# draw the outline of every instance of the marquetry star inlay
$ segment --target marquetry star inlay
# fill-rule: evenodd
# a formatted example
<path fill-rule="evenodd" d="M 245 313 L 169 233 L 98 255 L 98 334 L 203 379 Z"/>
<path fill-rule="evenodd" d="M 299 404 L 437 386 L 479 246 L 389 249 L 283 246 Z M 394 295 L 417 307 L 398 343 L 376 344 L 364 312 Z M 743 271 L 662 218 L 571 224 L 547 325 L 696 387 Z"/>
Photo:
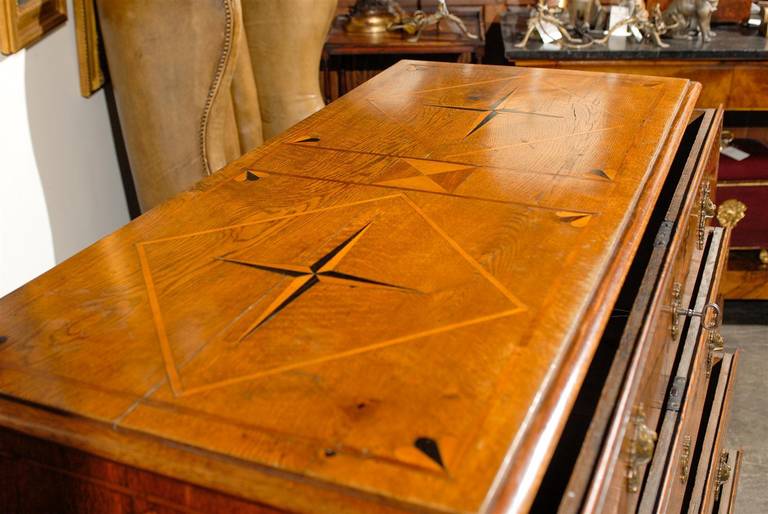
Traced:
<path fill-rule="evenodd" d="M 368 223 L 326 254 L 309 266 L 289 264 L 279 264 L 256 262 L 225 257 L 217 257 L 220 261 L 270 272 L 293 278 L 288 285 L 258 317 L 253 321 L 245 332 L 239 339 L 241 341 L 319 283 L 324 283 L 360 287 L 386 288 L 413 291 L 409 288 L 341 272 L 334 269 L 362 237 L 372 224 Z"/>
<path fill-rule="evenodd" d="M 425 104 L 431 107 L 468 111 L 472 111 L 485 114 L 464 137 L 468 137 L 487 124 L 497 116 L 503 113 L 521 114 L 528 115 L 562 119 L 562 116 L 527 111 L 523 111 L 516 109 L 506 108 L 505 104 L 516 90 L 512 90 L 487 108 L 450 105 L 430 104 Z"/>
<path fill-rule="evenodd" d="M 444 193 L 453 193 L 475 170 L 475 165 L 418 159 L 401 158 L 397 163 L 400 167 L 393 167 L 394 176 L 385 176 L 383 180 L 378 180 L 376 184 L 392 187 Z"/>

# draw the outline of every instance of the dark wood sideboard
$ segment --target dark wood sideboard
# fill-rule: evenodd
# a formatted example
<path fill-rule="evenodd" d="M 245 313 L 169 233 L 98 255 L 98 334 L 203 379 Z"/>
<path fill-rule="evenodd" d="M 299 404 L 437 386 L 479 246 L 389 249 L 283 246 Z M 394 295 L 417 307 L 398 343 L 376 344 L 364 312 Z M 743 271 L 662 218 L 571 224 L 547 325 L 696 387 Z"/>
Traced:
<path fill-rule="evenodd" d="M 735 490 L 739 453 L 722 447 L 738 353 L 724 352 L 718 332 L 718 288 L 730 232 L 710 225 L 721 110 L 694 110 L 701 86 L 687 80 L 551 70 L 403 61 L 172 200 L 159 206 L 0 300 L 0 512 L 8 513 L 368 512 L 708 512 L 728 510 Z"/>

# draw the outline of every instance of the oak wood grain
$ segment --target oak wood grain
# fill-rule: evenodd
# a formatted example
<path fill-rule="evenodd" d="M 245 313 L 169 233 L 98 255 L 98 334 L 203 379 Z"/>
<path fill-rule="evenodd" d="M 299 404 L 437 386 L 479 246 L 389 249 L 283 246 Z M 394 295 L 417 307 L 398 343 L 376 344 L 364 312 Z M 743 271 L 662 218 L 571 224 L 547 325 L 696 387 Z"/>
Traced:
<path fill-rule="evenodd" d="M 7 339 L 0 347 L 0 419 L 3 425 L 230 494 L 229 477 L 215 476 L 208 467 L 222 460 L 232 469 L 238 496 L 287 511 L 358 511 L 361 503 L 381 511 L 477 512 L 483 510 L 524 511 L 531 500 L 584 375 L 696 101 L 699 87 L 688 80 L 404 61 L 178 197 L 158 207 L 0 301 L 0 326 Z M 174 456 L 176 466 L 149 450 L 148 438 Z M 76 435 L 84 423 L 100 436 L 88 443 Z M 28 416 L 40 410 L 53 412 L 58 422 Z M 7 409 L 14 401 L 30 408 Z"/>

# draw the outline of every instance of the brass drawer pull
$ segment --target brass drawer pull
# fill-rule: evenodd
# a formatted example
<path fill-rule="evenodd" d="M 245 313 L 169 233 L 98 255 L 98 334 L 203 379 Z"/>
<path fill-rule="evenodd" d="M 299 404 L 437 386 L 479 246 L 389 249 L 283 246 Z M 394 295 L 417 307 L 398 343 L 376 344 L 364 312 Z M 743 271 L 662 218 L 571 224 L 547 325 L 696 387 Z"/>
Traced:
<path fill-rule="evenodd" d="M 706 378 L 710 377 L 712 368 L 714 363 L 715 355 L 724 351 L 724 338 L 718 331 L 711 331 L 708 340 L 708 351 L 706 359 Z"/>
<path fill-rule="evenodd" d="M 706 330 L 714 330 L 720 327 L 722 321 L 721 310 L 717 303 L 707 303 L 701 311 L 696 311 L 693 309 L 682 308 L 682 298 L 681 285 L 676 282 L 673 287 L 673 298 L 671 307 L 672 313 L 672 317 L 671 334 L 673 339 L 676 339 L 679 334 L 680 324 L 679 316 L 696 317 L 702 318 L 702 327 Z"/>
<path fill-rule="evenodd" d="M 709 182 L 706 182 L 702 187 L 701 197 L 700 201 L 697 237 L 698 249 L 703 251 L 706 239 L 706 224 L 707 220 L 714 217 L 717 209 L 710 197 L 711 187 Z"/>
<path fill-rule="evenodd" d="M 681 453 L 680 458 L 680 476 L 679 476 L 681 483 L 685 484 L 688 478 L 690 469 L 691 435 L 686 435 L 683 440 Z"/>
<path fill-rule="evenodd" d="M 745 204 L 735 199 L 727 199 L 718 207 L 717 214 L 717 219 L 721 226 L 728 228 L 732 228 L 736 226 L 739 221 L 745 217 L 747 208 Z"/>
<path fill-rule="evenodd" d="M 657 438 L 657 433 L 646 425 L 646 418 L 643 405 L 641 403 L 635 407 L 632 418 L 634 426 L 628 449 L 627 489 L 630 493 L 634 493 L 638 492 L 641 481 L 641 477 L 640 468 L 646 464 L 652 459 Z"/>
<path fill-rule="evenodd" d="M 715 493 L 715 501 L 719 500 L 723 486 L 730 478 L 732 469 L 728 461 L 729 455 L 727 450 L 722 450 L 719 459 L 716 478 L 714 495 Z"/>

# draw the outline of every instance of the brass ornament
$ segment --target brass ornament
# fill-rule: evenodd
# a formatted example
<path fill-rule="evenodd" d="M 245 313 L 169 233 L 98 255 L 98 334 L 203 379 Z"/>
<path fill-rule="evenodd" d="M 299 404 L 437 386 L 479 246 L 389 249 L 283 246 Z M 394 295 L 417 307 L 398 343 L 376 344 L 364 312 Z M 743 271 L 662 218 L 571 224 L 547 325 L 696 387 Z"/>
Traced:
<path fill-rule="evenodd" d="M 670 45 L 661 41 L 661 36 L 667 32 L 668 28 L 663 18 L 659 4 L 655 5 L 652 12 L 647 10 L 644 0 L 635 0 L 634 5 L 634 14 L 630 17 L 616 24 L 610 28 L 605 37 L 596 41 L 602 44 L 606 44 L 615 31 L 624 26 L 635 29 L 641 33 L 644 39 L 650 39 L 658 46 L 662 48 L 668 48 Z"/>
<path fill-rule="evenodd" d="M 556 27 L 558 31 L 563 37 L 556 42 L 561 46 L 569 48 L 585 48 L 592 45 L 595 41 L 591 40 L 585 42 L 578 38 L 574 38 L 565 27 L 565 23 L 558 17 L 563 14 L 564 10 L 559 7 L 549 7 L 545 0 L 539 0 L 535 7 L 535 10 L 527 21 L 527 29 L 523 39 L 520 43 L 514 45 L 519 48 L 525 48 L 534 30 L 538 27 L 542 27 L 544 23 L 550 24 Z"/>
<path fill-rule="evenodd" d="M 719 459 L 715 482 L 715 501 L 719 501 L 723 486 L 730 478 L 732 470 L 731 466 L 728 462 L 729 455 L 727 450 L 722 450 Z"/>
<path fill-rule="evenodd" d="M 638 492 L 641 481 L 641 472 L 640 468 L 648 463 L 652 459 L 657 438 L 657 433 L 646 425 L 646 417 L 643 404 L 639 404 L 634 409 L 632 417 L 632 422 L 634 426 L 631 437 L 628 443 L 628 458 L 626 479 L 628 492 L 633 493 Z"/>
<path fill-rule="evenodd" d="M 350 9 L 349 18 L 345 26 L 345 31 L 353 33 L 362 33 L 373 34 L 386 32 L 389 27 L 398 20 L 402 14 L 402 10 L 398 4 L 392 0 L 358 0 Z"/>
<path fill-rule="evenodd" d="M 725 201 L 718 207 L 717 218 L 720 225 L 727 228 L 734 228 L 738 222 L 745 217 L 747 208 L 745 204 L 735 199 L 730 199 Z"/>
<path fill-rule="evenodd" d="M 478 35 L 470 33 L 463 21 L 457 16 L 451 13 L 448 8 L 445 0 L 438 0 L 438 2 L 435 13 L 431 14 L 418 10 L 411 16 L 406 16 L 401 12 L 400 19 L 388 27 L 388 30 L 393 31 L 401 30 L 410 35 L 407 40 L 413 42 L 418 41 L 424 29 L 431 26 L 436 26 L 444 19 L 454 24 L 461 32 L 466 37 L 472 39 L 478 39 Z"/>
<path fill-rule="evenodd" d="M 706 182 L 702 187 L 700 201 L 698 227 L 697 235 L 698 241 L 698 249 L 703 251 L 706 238 L 706 228 L 707 220 L 715 216 L 716 208 L 710 197 L 711 187 L 709 182 Z"/>
<path fill-rule="evenodd" d="M 730 146 L 735 138 L 734 134 L 731 130 L 723 129 L 720 136 L 720 149 L 721 151 Z"/>
<path fill-rule="evenodd" d="M 707 378 L 710 377 L 716 354 L 721 354 L 724 349 L 724 338 L 718 331 L 710 331 L 708 339 L 708 351 L 706 359 L 705 369 Z"/>
<path fill-rule="evenodd" d="M 709 42 L 716 34 L 711 31 L 710 24 L 712 13 L 717 9 L 717 0 L 673 0 L 665 10 L 663 16 L 668 30 L 677 38 L 682 38 L 693 39 L 694 35 L 701 35 L 703 42 Z"/>
<path fill-rule="evenodd" d="M 681 483 L 685 484 L 688 479 L 690 468 L 691 439 L 691 435 L 685 435 L 685 436 L 683 440 L 681 453 L 680 458 L 680 473 L 679 478 Z"/>
<path fill-rule="evenodd" d="M 762 264 L 768 265 L 768 249 L 761 249 L 759 253 L 759 260 L 760 260 Z"/>

